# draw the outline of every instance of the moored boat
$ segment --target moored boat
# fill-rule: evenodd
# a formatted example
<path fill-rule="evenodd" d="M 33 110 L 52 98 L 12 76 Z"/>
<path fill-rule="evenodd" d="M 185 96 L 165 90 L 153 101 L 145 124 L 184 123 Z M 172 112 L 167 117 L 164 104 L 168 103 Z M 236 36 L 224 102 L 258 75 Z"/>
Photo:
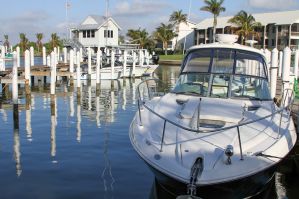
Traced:
<path fill-rule="evenodd" d="M 277 164 L 293 149 L 297 138 L 294 124 L 290 116 L 289 108 L 293 100 L 293 90 L 285 89 L 282 103 L 278 107 L 270 96 L 268 80 L 267 67 L 264 55 L 258 50 L 251 47 L 239 45 L 234 43 L 235 36 L 219 35 L 219 42 L 191 47 L 188 52 L 183 62 L 179 78 L 175 86 L 169 93 L 161 95 L 164 88 L 158 80 L 147 80 L 138 86 L 139 96 L 139 108 L 130 126 L 129 135 L 133 147 L 154 172 L 159 183 L 163 186 L 171 190 L 177 195 L 186 195 L 179 198 L 197 197 L 210 198 L 241 198 L 249 197 L 258 194 L 273 177 Z"/>

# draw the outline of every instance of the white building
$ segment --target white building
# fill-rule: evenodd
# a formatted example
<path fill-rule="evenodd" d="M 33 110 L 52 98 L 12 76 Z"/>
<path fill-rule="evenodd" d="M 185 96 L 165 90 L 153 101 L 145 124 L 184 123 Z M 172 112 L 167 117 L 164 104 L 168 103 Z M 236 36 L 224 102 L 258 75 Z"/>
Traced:
<path fill-rule="evenodd" d="M 119 25 L 115 22 L 115 20 L 110 17 L 107 18 L 103 16 L 94 15 L 90 15 L 79 25 L 76 27 L 71 29 L 72 39 L 79 41 L 83 46 L 87 48 L 88 47 L 94 48 L 107 46 L 114 46 L 118 45 L 118 40 L 119 32 L 121 29 Z"/>
<path fill-rule="evenodd" d="M 187 49 L 194 45 L 194 34 L 193 32 L 196 25 L 197 24 L 189 21 L 188 21 L 185 23 L 183 22 L 179 24 L 175 27 L 175 31 L 177 35 L 170 43 L 171 46 L 169 46 L 171 50 L 179 49 L 183 50 L 183 49 Z M 185 44 L 185 48 L 184 47 Z"/>
<path fill-rule="evenodd" d="M 277 48 L 282 49 L 286 46 L 293 48 L 299 48 L 299 10 L 295 10 L 293 11 L 274 12 L 268 13 L 264 13 L 252 14 L 256 21 L 262 23 L 262 28 L 256 31 L 260 33 L 260 38 L 254 38 L 258 40 L 257 47 L 266 48 Z M 205 43 L 209 43 L 213 41 L 213 18 L 209 18 L 202 21 L 196 25 L 195 30 L 195 44 Z M 227 16 L 225 17 L 218 17 L 217 22 L 216 33 L 231 33 L 238 28 L 229 23 L 228 24 L 228 20 L 234 16 Z"/>

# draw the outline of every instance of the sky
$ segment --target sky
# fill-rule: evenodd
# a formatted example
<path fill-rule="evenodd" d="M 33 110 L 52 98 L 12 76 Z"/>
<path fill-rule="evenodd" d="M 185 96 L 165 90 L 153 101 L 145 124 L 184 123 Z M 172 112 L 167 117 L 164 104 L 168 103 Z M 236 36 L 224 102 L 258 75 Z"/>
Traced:
<path fill-rule="evenodd" d="M 48 42 L 51 33 L 56 33 L 61 37 L 66 37 L 66 24 L 70 24 L 70 26 L 75 26 L 82 22 L 87 16 L 92 14 L 101 15 L 105 15 L 106 5 L 104 0 L 0 0 L 1 9 L 0 14 L 0 41 L 4 39 L 5 34 L 9 35 L 9 41 L 13 44 L 19 43 L 19 33 L 25 33 L 30 41 L 36 41 L 36 33 L 43 33 L 45 37 L 42 42 Z M 128 29 L 132 29 L 145 28 L 149 33 L 153 32 L 160 23 L 167 23 L 172 12 L 181 10 L 186 14 L 190 13 L 189 17 L 190 21 L 197 23 L 206 18 L 213 17 L 209 12 L 200 11 L 200 8 L 205 5 L 203 0 L 109 0 L 109 15 L 112 16 L 122 29 L 120 34 L 125 36 Z M 241 10 L 244 10 L 249 13 L 271 12 L 276 11 L 299 10 L 299 0 L 225 0 L 223 5 L 227 10 L 219 15 L 222 16 L 233 16 Z M 68 1 L 70 6 L 66 15 L 66 1 Z"/>

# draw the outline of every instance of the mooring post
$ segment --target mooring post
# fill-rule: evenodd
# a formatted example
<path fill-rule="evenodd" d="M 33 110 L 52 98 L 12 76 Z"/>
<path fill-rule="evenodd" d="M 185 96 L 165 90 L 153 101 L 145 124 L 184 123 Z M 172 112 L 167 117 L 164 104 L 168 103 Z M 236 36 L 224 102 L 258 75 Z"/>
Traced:
<path fill-rule="evenodd" d="M 133 50 L 133 60 L 132 73 L 132 78 L 135 78 L 135 74 L 136 62 L 136 57 L 137 59 L 135 50 Z"/>
<path fill-rule="evenodd" d="M 88 80 L 90 83 L 91 79 L 91 49 L 89 46 L 88 51 Z"/>
<path fill-rule="evenodd" d="M 69 63 L 69 70 L 71 74 L 70 77 L 70 89 L 73 90 L 74 82 L 73 74 L 74 72 L 74 53 L 73 49 L 71 49 L 69 55 L 70 56 Z"/>
<path fill-rule="evenodd" d="M 114 89 L 114 72 L 115 58 L 115 56 L 114 58 L 115 54 L 114 50 L 112 50 L 111 55 L 111 89 Z"/>
<path fill-rule="evenodd" d="M 33 66 L 34 66 L 34 49 L 31 45 L 30 50 L 30 65 Z"/>
<path fill-rule="evenodd" d="M 60 60 L 60 48 L 58 45 L 56 53 L 56 63 L 57 65 Z"/>
<path fill-rule="evenodd" d="M 282 77 L 282 68 L 283 56 L 283 52 L 281 51 L 279 51 L 279 61 L 278 76 L 281 77 Z"/>
<path fill-rule="evenodd" d="M 1 51 L 0 66 L 0 71 L 5 71 L 5 54 L 3 50 L 6 48 L 3 46 L 2 47 Z"/>
<path fill-rule="evenodd" d="M 18 45 L 16 48 L 17 59 L 16 57 L 17 61 L 17 67 L 20 67 L 20 48 Z"/>
<path fill-rule="evenodd" d="M 291 51 L 289 47 L 286 47 L 283 51 L 283 55 L 282 72 L 282 77 L 283 87 L 283 91 L 290 88 L 290 72 L 291 56 Z M 284 94 L 282 99 L 285 99 L 286 96 L 284 95 L 287 94 L 283 92 Z M 282 103 L 281 103 L 282 105 L 284 104 Z"/>
<path fill-rule="evenodd" d="M 272 51 L 271 58 L 271 67 L 270 71 L 271 75 L 270 82 L 271 94 L 271 98 L 274 98 L 276 93 L 277 77 L 278 61 L 278 51 L 275 47 Z"/>
<path fill-rule="evenodd" d="M 46 49 L 44 45 L 42 48 L 42 54 L 43 62 L 43 66 L 46 66 L 47 64 L 47 62 Z"/>
<path fill-rule="evenodd" d="M 46 64 L 49 68 L 51 65 L 51 59 L 49 54 L 46 58 L 47 62 L 46 60 Z"/>
<path fill-rule="evenodd" d="M 24 61 L 25 67 L 25 89 L 26 97 L 26 101 L 30 102 L 31 97 L 31 93 L 30 88 L 31 83 L 30 80 L 31 82 L 30 76 L 31 78 L 30 72 L 31 74 L 30 67 L 30 54 L 29 50 L 26 50 L 25 53 Z"/>
<path fill-rule="evenodd" d="M 150 63 L 150 55 L 148 51 L 146 49 L 146 63 L 148 67 Z"/>
<path fill-rule="evenodd" d="M 100 92 L 100 72 L 102 64 L 102 53 L 99 47 L 98 49 L 97 54 L 97 58 L 96 73 L 96 95 L 98 96 Z"/>
<path fill-rule="evenodd" d="M 63 56 L 64 60 L 63 58 L 64 61 L 63 61 L 65 65 L 67 62 L 67 49 L 65 46 L 63 49 Z"/>
<path fill-rule="evenodd" d="M 124 54 L 123 55 L 124 59 L 123 64 L 123 85 L 127 84 L 126 83 L 126 79 L 127 71 L 126 72 L 127 68 L 127 50 L 124 50 Z"/>
<path fill-rule="evenodd" d="M 144 61 L 143 58 L 143 51 L 141 48 L 139 51 L 139 66 L 143 66 Z"/>
<path fill-rule="evenodd" d="M 81 55 L 80 57 L 80 52 L 77 52 L 77 67 L 76 71 L 77 85 L 77 101 L 80 101 L 81 97 L 81 72 L 80 63 Z"/>
<path fill-rule="evenodd" d="M 50 89 L 51 103 L 55 102 L 54 101 L 55 92 L 56 86 L 56 69 L 55 58 L 56 60 L 55 55 L 56 57 L 55 52 L 51 52 L 51 76 Z"/>
<path fill-rule="evenodd" d="M 18 73 L 17 58 L 17 54 L 15 51 L 13 54 L 13 61 L 12 78 L 12 90 L 13 108 L 13 113 L 14 125 L 14 129 L 19 129 L 19 120 L 18 103 Z"/>
<path fill-rule="evenodd" d="M 83 49 L 81 48 L 79 49 L 80 55 L 79 53 L 80 61 L 81 62 L 83 62 Z M 78 64 L 78 63 L 77 62 L 77 64 Z"/>

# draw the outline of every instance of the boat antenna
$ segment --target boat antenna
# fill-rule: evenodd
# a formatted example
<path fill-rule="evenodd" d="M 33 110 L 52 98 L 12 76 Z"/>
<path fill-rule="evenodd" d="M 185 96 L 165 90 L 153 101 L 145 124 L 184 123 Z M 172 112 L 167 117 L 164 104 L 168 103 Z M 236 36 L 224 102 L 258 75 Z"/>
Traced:
<path fill-rule="evenodd" d="M 66 0 L 65 7 L 65 13 L 66 27 L 66 37 L 68 40 L 69 36 L 69 25 L 68 12 L 69 7 L 70 9 L 71 3 L 70 5 L 69 0 Z"/>

